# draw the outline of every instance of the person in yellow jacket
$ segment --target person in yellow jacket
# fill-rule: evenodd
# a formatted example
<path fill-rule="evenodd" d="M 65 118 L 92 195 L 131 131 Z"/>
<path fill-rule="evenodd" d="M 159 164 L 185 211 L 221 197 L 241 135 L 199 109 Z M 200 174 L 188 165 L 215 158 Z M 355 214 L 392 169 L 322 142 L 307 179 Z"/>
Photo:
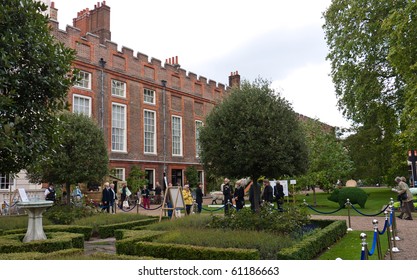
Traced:
<path fill-rule="evenodd" d="M 190 188 L 188 184 L 186 184 L 182 192 L 184 202 L 186 209 L 186 215 L 190 215 L 191 209 L 193 202 L 193 198 L 191 193 Z"/>

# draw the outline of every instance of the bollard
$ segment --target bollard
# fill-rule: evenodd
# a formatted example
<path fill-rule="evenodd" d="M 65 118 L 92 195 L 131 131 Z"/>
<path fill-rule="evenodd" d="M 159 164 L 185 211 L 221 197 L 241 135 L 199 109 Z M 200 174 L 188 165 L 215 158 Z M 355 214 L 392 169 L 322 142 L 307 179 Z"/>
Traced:
<path fill-rule="evenodd" d="M 389 229 L 385 230 L 387 231 L 388 249 L 391 261 L 393 258 L 392 251 L 391 236 L 390 231 Z M 388 210 L 384 211 L 386 221 L 389 221 L 388 218 L 388 211 L 386 211 Z M 390 227 L 389 222 L 388 222 L 388 226 Z"/>
<path fill-rule="evenodd" d="M 391 238 L 392 242 L 393 240 L 393 244 L 392 251 L 395 252 L 399 252 L 399 250 L 396 244 L 396 240 L 393 228 L 394 227 L 394 223 L 395 219 L 394 210 L 392 205 L 391 204 L 388 208 L 390 213 L 391 219 L 392 217 L 392 222 L 390 228 L 389 227 Z"/>
<path fill-rule="evenodd" d="M 367 235 L 365 233 L 361 233 L 360 235 L 360 239 L 362 240 L 361 246 L 362 244 L 361 255 L 361 260 L 368 260 L 368 252 L 366 240 Z"/>
<path fill-rule="evenodd" d="M 350 208 L 351 204 L 349 199 L 347 199 L 347 203 L 346 201 L 345 206 L 347 206 L 348 216 L 348 227 L 347 231 L 352 231 L 353 229 L 351 227 L 351 221 L 350 212 Z"/>
<path fill-rule="evenodd" d="M 396 241 L 402 240 L 398 237 L 398 232 L 397 228 L 396 219 L 395 210 L 393 206 L 394 202 L 393 198 L 390 199 L 390 204 L 392 207 L 392 216 L 393 232 L 393 236 Z"/>
<path fill-rule="evenodd" d="M 374 219 L 373 221 L 374 233 L 376 236 L 376 243 L 378 255 L 378 259 L 381 260 L 382 260 L 382 251 L 381 247 L 379 234 L 378 229 L 378 220 Z"/>

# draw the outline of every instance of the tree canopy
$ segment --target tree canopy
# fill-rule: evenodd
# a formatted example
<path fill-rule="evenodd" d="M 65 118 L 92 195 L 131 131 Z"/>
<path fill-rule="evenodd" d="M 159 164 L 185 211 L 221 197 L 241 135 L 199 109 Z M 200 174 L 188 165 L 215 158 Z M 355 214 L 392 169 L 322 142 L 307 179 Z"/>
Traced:
<path fill-rule="evenodd" d="M 329 50 L 328 57 L 332 68 L 331 73 L 335 87 L 339 106 L 347 117 L 352 120 L 358 128 L 358 133 L 372 137 L 368 138 L 357 136 L 367 142 L 363 148 L 380 144 L 380 149 L 374 147 L 370 150 L 362 150 L 371 162 L 388 163 L 378 167 L 384 168 L 379 172 L 393 176 L 403 169 L 407 151 L 416 147 L 417 129 L 416 83 L 415 66 L 417 61 L 416 48 L 417 39 L 415 33 L 417 10 L 417 4 L 413 1 L 402 0 L 398 1 L 386 0 L 334 0 L 324 14 L 325 22 L 324 29 Z"/>
<path fill-rule="evenodd" d="M 201 159 L 206 171 L 217 176 L 227 176 L 233 178 L 240 178 L 250 176 L 255 181 L 262 175 L 268 178 L 276 178 L 287 175 L 295 175 L 304 173 L 308 168 L 307 149 L 297 116 L 288 102 L 272 89 L 269 82 L 260 78 L 251 83 L 243 80 L 241 87 L 232 88 L 230 94 L 217 106 L 207 116 L 205 124 L 200 130 Z"/>
<path fill-rule="evenodd" d="M 305 175 L 303 175 L 297 179 L 297 186 L 306 186 L 319 187 L 326 190 L 332 187 L 338 179 L 347 180 L 352 175 L 353 167 L 353 163 L 350 159 L 347 151 L 340 140 L 336 138 L 334 131 L 326 131 L 318 120 L 305 120 L 302 122 L 302 126 L 305 132 L 308 149 L 309 167 Z"/>
<path fill-rule="evenodd" d="M 59 129 L 59 138 L 58 145 L 50 149 L 44 155 L 43 160 L 31 165 L 28 169 L 28 176 L 32 182 L 49 182 L 57 184 L 65 184 L 68 192 L 71 184 L 94 182 L 101 182 L 105 176 L 109 174 L 108 165 L 108 158 L 106 146 L 102 132 L 93 120 L 86 116 L 79 114 L 65 113 L 60 116 Z"/>
<path fill-rule="evenodd" d="M 30 0 L 3 0 L 0 12 L 0 137 L 0 173 L 15 173 L 27 166 L 48 150 L 51 141 L 55 139 L 54 126 L 56 118 L 55 113 L 65 108 L 67 92 L 72 83 L 71 79 L 68 74 L 71 70 L 71 63 L 74 58 L 74 51 L 55 41 L 50 32 L 47 17 L 40 13 L 48 8 L 43 3 Z"/>

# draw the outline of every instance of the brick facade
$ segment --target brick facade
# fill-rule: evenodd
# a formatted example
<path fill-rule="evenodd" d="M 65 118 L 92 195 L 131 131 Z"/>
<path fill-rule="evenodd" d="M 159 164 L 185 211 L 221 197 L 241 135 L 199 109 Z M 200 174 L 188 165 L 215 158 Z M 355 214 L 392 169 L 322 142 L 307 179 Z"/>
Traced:
<path fill-rule="evenodd" d="M 110 41 L 110 8 L 104 3 L 99 4 L 91 11 L 87 9 L 79 12 L 73 23 L 79 27 L 67 26 L 66 30 L 60 30 L 57 21 L 51 20 L 52 31 L 54 36 L 68 47 L 77 50 L 77 57 L 73 63 L 74 68 L 91 73 L 91 89 L 85 89 L 73 86 L 68 94 L 68 101 L 72 103 L 74 95 L 91 98 L 91 114 L 103 130 L 108 149 L 111 168 L 124 169 L 124 175 L 127 179 L 131 166 L 136 165 L 143 169 L 153 170 L 153 179 L 162 183 L 164 167 L 166 167 L 168 182 L 179 183 L 183 185 L 185 181 L 184 172 L 188 166 L 196 166 L 198 171 L 202 171 L 196 152 L 196 121 L 204 122 L 204 118 L 211 109 L 227 92 L 227 86 L 186 71 L 179 66 L 177 58 L 167 59 L 163 65 L 159 60 L 140 53 L 134 54 L 133 50 L 125 47 L 120 51 L 115 43 Z M 122 152 L 112 151 L 112 104 L 126 106 L 126 149 Z M 144 116 L 145 110 L 154 112 L 156 119 L 156 151 L 150 154 L 144 152 Z M 172 116 L 181 118 L 182 124 L 181 129 L 182 137 L 182 156 L 172 156 Z M 112 79 L 126 84 L 125 97 L 112 96 Z M 144 101 L 144 89 L 155 91 L 155 104 L 149 104 Z M 165 98 L 165 154 L 164 149 L 164 94 Z M 240 80 L 240 77 L 235 77 L 233 81 Z M 161 81 L 166 81 L 165 87 Z"/>

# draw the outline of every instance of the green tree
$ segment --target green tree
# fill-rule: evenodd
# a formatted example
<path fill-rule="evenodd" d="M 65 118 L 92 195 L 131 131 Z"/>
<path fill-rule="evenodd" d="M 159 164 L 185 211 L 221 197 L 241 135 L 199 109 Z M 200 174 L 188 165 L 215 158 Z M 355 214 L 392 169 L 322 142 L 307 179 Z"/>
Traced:
<path fill-rule="evenodd" d="M 147 185 L 148 181 L 145 178 L 146 172 L 138 166 L 132 166 L 131 171 L 130 169 L 129 175 L 127 179 L 127 184 L 133 194 L 137 193 L 143 186 Z"/>
<path fill-rule="evenodd" d="M 0 138 L 0 173 L 15 173 L 32 163 L 45 153 L 47 153 L 52 141 L 57 140 L 54 127 L 56 123 L 56 113 L 65 108 L 68 89 L 72 84 L 72 78 L 67 74 L 71 72 L 71 63 L 75 56 L 75 52 L 62 44 L 56 42 L 50 31 L 47 17 L 41 14 L 47 8 L 43 3 L 30 0 L 2 0 L 0 12 Z"/>
<path fill-rule="evenodd" d="M 348 179 L 353 170 L 353 163 L 350 159 L 346 150 L 343 146 L 340 140 L 336 138 L 334 131 L 329 131 L 325 130 L 320 122 L 316 120 L 306 120 L 301 123 L 306 136 L 306 141 L 308 148 L 309 167 L 307 173 L 297 178 L 297 185 L 302 186 L 307 186 L 312 187 L 314 192 L 316 186 L 325 190 L 331 189 L 338 179 Z"/>
<path fill-rule="evenodd" d="M 52 182 L 56 184 L 65 184 L 67 193 L 70 194 L 70 184 L 93 182 L 101 182 L 108 173 L 108 158 L 106 146 L 104 139 L 103 133 L 92 119 L 86 116 L 67 112 L 60 116 L 59 129 L 59 145 L 50 149 L 44 155 L 43 160 L 31 165 L 28 169 L 28 174 L 31 181 L 42 182 Z M 71 201 L 68 194 L 67 202 Z"/>
<path fill-rule="evenodd" d="M 201 160 L 209 174 L 214 174 L 218 176 L 227 176 L 231 178 L 240 178 L 249 176 L 255 181 L 262 175 L 271 178 L 277 178 L 286 175 L 295 175 L 304 173 L 307 168 L 307 150 L 303 134 L 296 115 L 286 100 L 279 96 L 270 86 L 270 82 L 258 78 L 252 83 L 244 80 L 240 88 L 232 88 L 230 94 L 217 106 L 210 112 L 206 119 L 205 126 L 201 128 L 200 134 L 201 152 Z M 260 189 L 255 187 L 255 210 L 259 210 Z"/>
<path fill-rule="evenodd" d="M 378 126 L 361 126 L 356 129 L 356 133 L 349 136 L 343 141 L 343 144 L 346 148 L 350 157 L 354 163 L 354 170 L 353 174 L 356 179 L 360 179 L 367 184 L 380 184 L 386 180 L 387 172 L 391 167 L 391 163 L 389 159 L 393 156 L 393 151 L 392 142 L 395 141 L 391 138 L 384 137 L 383 130 L 382 132 Z"/>
<path fill-rule="evenodd" d="M 417 38 L 415 34 L 417 26 L 416 18 L 417 14 L 417 3 L 414 1 L 402 1 L 404 5 L 399 8 L 392 11 L 390 15 L 383 23 L 384 30 L 388 34 L 389 46 L 388 60 L 404 81 L 404 106 L 400 118 L 400 132 L 394 147 L 395 154 L 391 163 L 390 180 L 399 174 L 407 175 L 405 162 L 408 150 L 417 148 L 416 142 L 417 136 L 417 87 L 416 89 L 417 79 L 416 73 L 417 65 Z"/>
<path fill-rule="evenodd" d="M 339 108 L 343 111 L 344 115 L 353 121 L 356 126 L 361 127 L 358 132 L 363 133 L 371 127 L 376 128 L 373 132 L 373 137 L 365 140 L 368 147 L 372 146 L 377 142 L 382 142 L 384 153 L 356 150 L 355 152 L 369 155 L 368 161 L 391 163 L 395 152 L 405 153 L 407 151 L 396 151 L 392 149 L 398 143 L 397 134 L 403 129 L 399 124 L 400 115 L 404 115 L 404 105 L 408 99 L 405 94 L 407 87 L 407 77 L 402 73 L 401 69 L 392 63 L 395 57 L 406 63 L 407 55 L 393 53 L 393 44 L 396 38 L 400 33 L 393 32 L 397 27 L 392 24 L 397 13 L 410 5 L 412 1 L 372 0 L 333 0 L 330 6 L 324 13 L 325 23 L 323 27 L 329 49 L 328 59 L 331 63 L 331 74 L 335 87 Z M 387 175 L 389 171 L 389 164 L 385 164 L 380 172 Z M 407 17 L 403 15 L 403 20 L 406 21 Z M 410 29 L 411 33 L 416 29 Z M 406 51 L 412 51 L 409 47 Z"/>
<path fill-rule="evenodd" d="M 185 175 L 187 179 L 188 183 L 191 186 L 189 187 L 194 189 L 198 186 L 199 180 L 198 171 L 195 166 L 188 166 L 185 171 Z"/>

